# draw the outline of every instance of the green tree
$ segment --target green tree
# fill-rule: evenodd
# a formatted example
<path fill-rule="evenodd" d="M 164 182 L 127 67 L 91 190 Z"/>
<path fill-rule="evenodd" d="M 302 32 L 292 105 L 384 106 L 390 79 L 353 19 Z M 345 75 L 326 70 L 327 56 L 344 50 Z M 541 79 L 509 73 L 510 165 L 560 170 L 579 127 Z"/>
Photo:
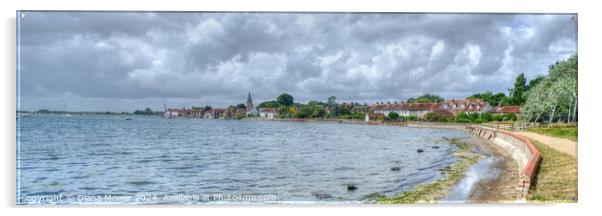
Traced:
<path fill-rule="evenodd" d="M 578 57 L 575 55 L 566 60 L 554 64 L 550 66 L 548 75 L 526 93 L 526 102 L 524 107 L 525 121 L 538 121 L 544 116 L 548 116 L 548 122 L 554 122 L 556 115 L 566 116 L 566 122 L 576 122 L 578 113 L 577 111 L 578 97 Z"/>
<path fill-rule="evenodd" d="M 324 117 L 324 112 L 325 114 L 324 108 L 325 110 L 324 105 L 314 105 L 313 108 L 313 110 L 310 116 L 313 118 L 317 118 Z"/>
<path fill-rule="evenodd" d="M 389 112 L 387 116 L 389 119 L 393 120 L 397 120 L 399 118 L 399 114 L 395 112 Z"/>
<path fill-rule="evenodd" d="M 359 119 L 363 119 L 365 118 L 365 114 L 360 112 L 355 112 L 351 113 L 351 118 L 354 119 L 358 120 Z"/>
<path fill-rule="evenodd" d="M 257 107 L 258 109 L 263 108 L 277 108 L 281 105 L 276 101 L 267 101 L 260 103 Z"/>
<path fill-rule="evenodd" d="M 486 122 L 492 121 L 493 119 L 493 118 L 492 114 L 488 112 L 485 112 L 480 114 L 480 119 L 481 119 Z"/>
<path fill-rule="evenodd" d="M 487 91 L 483 93 L 478 93 L 473 95 L 467 98 L 475 98 L 482 99 L 486 102 L 487 102 L 492 106 L 496 106 L 503 102 L 503 101 L 506 97 L 507 96 L 503 93 L 499 93 L 495 94 L 491 93 L 493 92 Z"/>
<path fill-rule="evenodd" d="M 290 95 L 286 93 L 284 93 L 278 96 L 276 101 L 281 105 L 286 106 L 290 106 L 294 104 L 294 98 Z"/>
<path fill-rule="evenodd" d="M 236 108 L 239 109 L 246 109 L 247 108 L 246 105 L 241 103 L 241 104 L 236 105 Z"/>
<path fill-rule="evenodd" d="M 313 110 L 311 106 L 307 105 L 302 105 L 304 106 L 301 106 L 298 113 L 297 114 L 297 118 L 306 118 L 310 116 L 312 114 Z"/>
<path fill-rule="evenodd" d="M 427 93 L 417 98 L 411 98 L 405 101 L 408 103 L 421 103 L 438 102 L 443 102 L 444 100 L 444 98 L 440 97 L 440 96 Z"/>
<path fill-rule="evenodd" d="M 545 79 L 545 76 L 539 75 L 537 77 L 529 81 L 529 83 L 527 87 L 527 91 L 534 87 Z"/>
<path fill-rule="evenodd" d="M 523 72 L 516 77 L 514 85 L 514 88 L 510 90 L 511 94 L 512 102 L 513 105 L 523 105 L 525 100 L 523 95 L 524 93 L 527 89 L 526 83 L 526 79 Z"/>

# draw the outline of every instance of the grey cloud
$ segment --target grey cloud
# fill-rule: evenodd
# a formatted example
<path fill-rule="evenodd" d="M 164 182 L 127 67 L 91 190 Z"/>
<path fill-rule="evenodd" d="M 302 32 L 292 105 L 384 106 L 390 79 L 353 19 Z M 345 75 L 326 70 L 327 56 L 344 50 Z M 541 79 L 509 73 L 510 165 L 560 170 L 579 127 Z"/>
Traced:
<path fill-rule="evenodd" d="M 84 110 L 106 109 L 98 104 L 114 100 L 131 110 L 148 105 L 142 103 L 172 102 L 182 105 L 197 105 L 201 104 L 224 105 L 244 100 L 247 91 L 251 91 L 258 101 L 272 99 L 282 92 L 291 93 L 298 101 L 324 100 L 332 94 L 344 100 L 373 101 L 408 98 L 424 93 L 434 93 L 449 97 L 462 97 L 485 90 L 504 91 L 511 86 L 514 78 L 518 73 L 523 72 L 530 78 L 546 72 L 547 65 L 576 53 L 576 26 L 570 15 L 452 14 L 296 13 L 229 13 L 53 12 L 26 12 L 20 19 L 21 94 L 23 107 L 42 108 L 53 102 L 42 98 L 70 96 L 64 100 L 78 100 Z"/>

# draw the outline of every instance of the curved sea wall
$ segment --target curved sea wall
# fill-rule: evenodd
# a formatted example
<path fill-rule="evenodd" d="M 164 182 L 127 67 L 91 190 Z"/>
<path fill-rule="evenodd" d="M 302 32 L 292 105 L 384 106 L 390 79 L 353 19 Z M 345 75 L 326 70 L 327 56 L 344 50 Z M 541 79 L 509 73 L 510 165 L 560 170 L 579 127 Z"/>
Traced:
<path fill-rule="evenodd" d="M 489 128 L 471 125 L 467 125 L 464 130 L 467 132 L 476 135 L 484 139 L 489 140 L 506 151 L 516 161 L 519 168 L 519 177 L 518 188 L 524 198 L 527 195 L 530 184 L 535 176 L 537 168 L 541 159 L 540 153 L 530 140 L 522 136 L 505 131 L 498 131 Z"/>

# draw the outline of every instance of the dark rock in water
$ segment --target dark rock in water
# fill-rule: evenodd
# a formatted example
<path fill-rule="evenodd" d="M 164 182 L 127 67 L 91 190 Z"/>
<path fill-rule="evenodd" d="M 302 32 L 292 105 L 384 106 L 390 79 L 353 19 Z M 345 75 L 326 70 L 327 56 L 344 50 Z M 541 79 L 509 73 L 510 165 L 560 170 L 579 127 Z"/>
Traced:
<path fill-rule="evenodd" d="M 439 149 L 441 147 L 437 146 L 432 146 L 433 149 Z"/>
<path fill-rule="evenodd" d="M 444 136 L 441 138 L 444 140 L 449 140 L 449 138 Z"/>
<path fill-rule="evenodd" d="M 400 167 L 393 167 L 389 170 L 394 171 L 400 171 Z"/>
<path fill-rule="evenodd" d="M 318 192 L 312 192 L 312 195 L 316 197 L 316 198 L 322 200 L 327 199 L 331 199 L 334 197 L 331 194 Z"/>
<path fill-rule="evenodd" d="M 418 150 L 417 148 L 417 152 L 420 153 L 424 152 L 424 150 L 419 148 Z"/>
<path fill-rule="evenodd" d="M 358 189 L 357 188 L 354 184 L 348 184 L 347 186 L 347 190 L 349 191 L 353 191 Z"/>

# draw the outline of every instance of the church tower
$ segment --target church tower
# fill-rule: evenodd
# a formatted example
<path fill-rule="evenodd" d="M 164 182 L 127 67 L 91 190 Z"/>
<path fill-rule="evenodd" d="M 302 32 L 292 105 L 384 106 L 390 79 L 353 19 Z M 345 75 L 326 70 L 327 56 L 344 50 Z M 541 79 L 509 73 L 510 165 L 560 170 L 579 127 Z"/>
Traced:
<path fill-rule="evenodd" d="M 249 90 L 248 97 L 246 103 L 246 108 L 247 113 L 252 112 L 255 108 L 253 104 L 250 91 Z"/>

